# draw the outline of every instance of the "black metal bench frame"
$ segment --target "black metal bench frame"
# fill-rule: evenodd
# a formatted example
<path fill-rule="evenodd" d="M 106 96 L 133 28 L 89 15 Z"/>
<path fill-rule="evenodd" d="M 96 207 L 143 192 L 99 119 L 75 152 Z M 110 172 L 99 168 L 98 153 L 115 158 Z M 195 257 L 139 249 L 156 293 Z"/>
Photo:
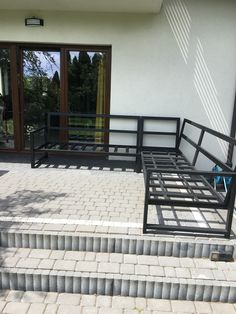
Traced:
<path fill-rule="evenodd" d="M 233 149 L 236 144 L 236 140 L 204 126 L 189 120 L 185 119 L 182 126 L 180 134 L 178 137 L 176 148 L 171 150 L 161 149 L 157 150 L 143 151 L 141 154 L 145 185 L 145 202 L 144 206 L 143 233 L 152 232 L 180 232 L 189 233 L 222 235 L 229 238 L 231 231 L 234 207 L 236 187 L 236 168 L 233 169 L 232 166 L 222 161 L 202 147 L 203 139 L 205 134 L 211 135 L 218 139 L 226 142 Z M 158 210 L 162 210 L 160 206 L 182 207 L 183 209 L 188 207 L 201 208 L 223 209 L 227 211 L 227 216 L 224 228 L 208 228 L 197 226 L 179 226 L 156 223 L 148 223 L 148 213 L 149 205 L 154 205 Z M 231 182 L 226 193 L 222 193 L 215 190 L 208 180 L 218 175 L 232 177 Z M 201 154 L 209 160 L 220 167 L 222 171 L 220 174 L 213 171 L 198 171 L 195 167 L 199 154 Z M 198 141 L 194 141 L 189 136 L 185 134 L 185 128 L 187 125 L 200 131 Z M 180 148 L 185 146 L 186 141 L 194 151 L 194 155 L 191 162 L 187 159 Z"/>
<path fill-rule="evenodd" d="M 158 117 L 146 116 L 124 115 L 92 114 L 66 113 L 54 112 L 47 113 L 46 125 L 30 133 L 31 166 L 32 168 L 39 167 L 48 157 L 50 153 L 63 153 L 76 154 L 82 156 L 86 155 L 107 158 L 111 156 L 117 156 L 121 159 L 125 157 L 132 157 L 135 161 L 135 170 L 140 173 L 141 170 L 141 150 L 154 150 L 164 148 L 157 145 L 149 146 L 145 143 L 148 137 L 165 137 L 165 136 L 174 138 L 176 148 L 180 125 L 180 119 L 175 117 Z M 103 143 L 98 143 L 85 140 L 73 140 L 59 141 L 55 142 L 50 140 L 50 132 L 52 131 L 65 132 L 74 131 L 86 133 L 102 133 L 107 140 Z M 72 126 L 68 124 L 68 119 L 75 117 L 82 119 L 95 119 L 97 118 L 104 119 L 104 126 L 98 128 Z M 109 138 L 111 134 L 132 135 L 136 138 L 131 144 L 125 144 L 116 143 L 110 144 L 109 142 Z M 158 131 L 146 126 L 150 122 L 157 123 L 161 121 L 169 122 L 173 124 L 171 131 Z M 110 128 L 113 120 L 122 121 L 120 122 L 128 121 L 133 124 L 133 128 Z M 51 121 L 53 117 L 56 117 L 62 121 L 65 121 L 56 126 L 52 125 Z M 42 143 L 36 143 L 36 136 L 41 135 Z"/>

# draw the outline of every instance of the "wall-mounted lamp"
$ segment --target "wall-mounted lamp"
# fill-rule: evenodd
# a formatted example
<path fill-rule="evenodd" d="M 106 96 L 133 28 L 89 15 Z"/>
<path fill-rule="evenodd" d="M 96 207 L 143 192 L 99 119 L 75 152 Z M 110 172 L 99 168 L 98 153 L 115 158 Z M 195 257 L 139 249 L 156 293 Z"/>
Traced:
<path fill-rule="evenodd" d="M 25 26 L 34 26 L 32 27 L 40 26 L 44 26 L 44 20 L 39 18 L 33 17 L 29 18 L 26 18 L 25 21 Z"/>

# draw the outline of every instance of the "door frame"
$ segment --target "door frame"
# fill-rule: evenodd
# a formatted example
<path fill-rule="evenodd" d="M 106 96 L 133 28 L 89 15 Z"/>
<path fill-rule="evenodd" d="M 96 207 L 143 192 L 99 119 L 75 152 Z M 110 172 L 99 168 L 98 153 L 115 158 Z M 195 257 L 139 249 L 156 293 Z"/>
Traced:
<path fill-rule="evenodd" d="M 1 151 L 6 151 L 21 152 L 28 151 L 24 146 L 24 107 L 23 84 L 23 49 L 38 50 L 52 50 L 60 51 L 60 75 L 61 79 L 60 94 L 60 108 L 62 112 L 66 112 L 68 110 L 67 91 L 68 84 L 67 75 L 67 58 L 66 54 L 68 50 L 82 51 L 105 52 L 107 57 L 106 64 L 106 78 L 105 101 L 105 113 L 109 115 L 110 111 L 111 81 L 111 65 L 112 49 L 111 45 L 97 45 L 89 44 L 91 45 L 77 44 L 54 43 L 16 42 L 0 42 L 0 48 L 5 48 L 10 50 L 10 70 L 11 80 L 13 120 L 14 130 L 14 149 L 1 149 Z"/>

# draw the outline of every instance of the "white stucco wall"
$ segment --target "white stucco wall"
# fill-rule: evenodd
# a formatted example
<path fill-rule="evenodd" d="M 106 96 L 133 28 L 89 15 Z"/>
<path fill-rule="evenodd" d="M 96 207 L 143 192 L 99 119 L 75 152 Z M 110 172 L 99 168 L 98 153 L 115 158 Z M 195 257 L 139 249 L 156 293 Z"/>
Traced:
<path fill-rule="evenodd" d="M 103 44 L 112 45 L 111 103 L 111 113 L 130 114 L 165 115 L 186 117 L 228 134 L 231 126 L 231 119 L 236 83 L 236 2 L 232 0 L 165 0 L 160 14 L 90 14 L 70 12 L 23 12 L 5 11 L 0 12 L 0 41 L 46 42 L 54 43 L 91 44 Z M 34 15 L 44 18 L 45 26 L 41 28 L 25 28 L 24 23 L 24 18 Z M 219 146 L 219 150 L 223 152 L 227 148 Z"/>

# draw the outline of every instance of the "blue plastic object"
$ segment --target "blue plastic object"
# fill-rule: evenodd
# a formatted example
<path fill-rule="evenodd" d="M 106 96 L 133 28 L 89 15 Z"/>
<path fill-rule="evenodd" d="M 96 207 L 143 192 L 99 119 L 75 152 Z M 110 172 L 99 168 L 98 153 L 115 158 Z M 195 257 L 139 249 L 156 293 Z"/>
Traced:
<path fill-rule="evenodd" d="M 222 184 L 224 185 L 225 191 L 227 191 L 228 187 L 230 184 L 232 180 L 232 177 L 228 176 L 226 177 L 222 176 L 218 175 L 220 176 L 215 176 L 214 179 L 214 184 L 215 190 L 217 185 Z M 220 172 L 219 173 L 223 170 L 217 165 L 215 165 L 212 169 L 212 171 L 216 172 Z"/>

